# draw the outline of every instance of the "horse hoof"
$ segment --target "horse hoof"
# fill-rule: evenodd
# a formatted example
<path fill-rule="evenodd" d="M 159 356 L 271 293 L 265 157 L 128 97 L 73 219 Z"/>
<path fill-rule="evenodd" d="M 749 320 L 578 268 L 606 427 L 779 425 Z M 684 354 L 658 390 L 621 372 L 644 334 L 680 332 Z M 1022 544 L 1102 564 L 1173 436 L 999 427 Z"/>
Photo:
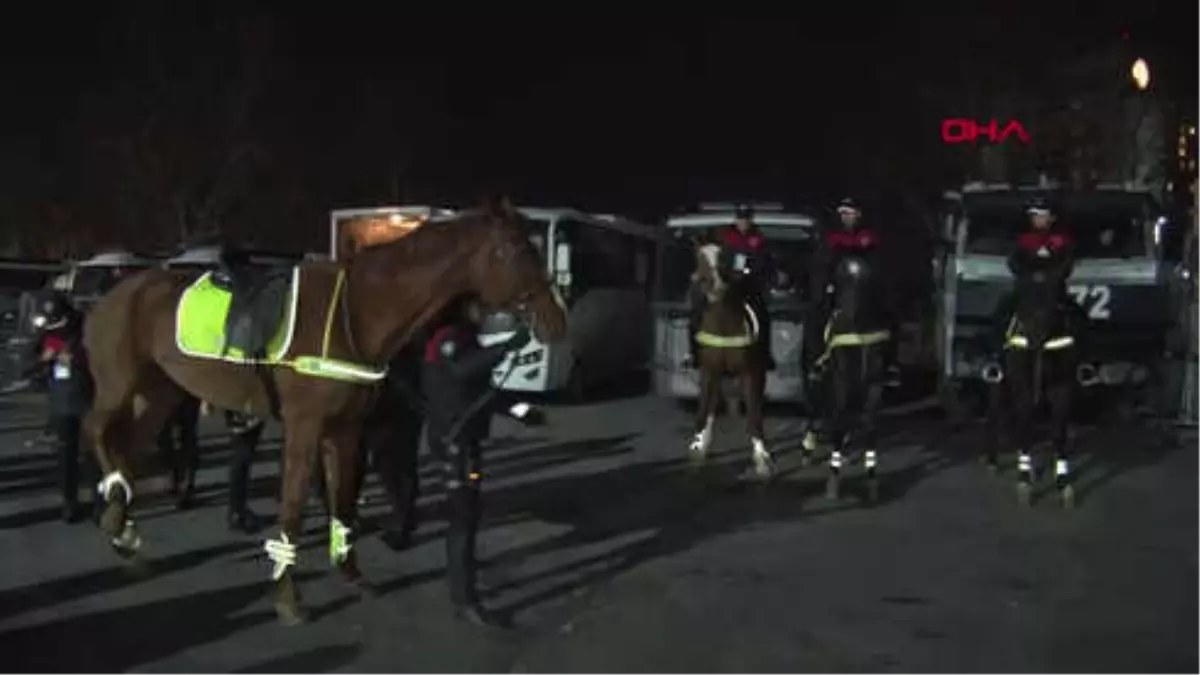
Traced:
<path fill-rule="evenodd" d="M 1060 495 L 1061 505 L 1064 510 L 1072 510 L 1076 505 L 1076 494 L 1073 486 L 1068 485 L 1060 490 Z"/>
<path fill-rule="evenodd" d="M 290 627 L 301 625 L 306 623 L 311 619 L 308 610 L 301 606 L 289 603 L 276 603 L 275 608 L 278 619 L 282 625 Z"/>
<path fill-rule="evenodd" d="M 1017 484 L 1017 497 L 1019 506 L 1027 507 L 1032 504 L 1033 490 L 1032 484 L 1023 482 Z"/>
<path fill-rule="evenodd" d="M 99 519 L 98 523 L 102 531 L 114 538 L 119 537 L 125 527 L 124 509 L 121 504 L 114 502 L 109 502 L 105 507 Z"/>

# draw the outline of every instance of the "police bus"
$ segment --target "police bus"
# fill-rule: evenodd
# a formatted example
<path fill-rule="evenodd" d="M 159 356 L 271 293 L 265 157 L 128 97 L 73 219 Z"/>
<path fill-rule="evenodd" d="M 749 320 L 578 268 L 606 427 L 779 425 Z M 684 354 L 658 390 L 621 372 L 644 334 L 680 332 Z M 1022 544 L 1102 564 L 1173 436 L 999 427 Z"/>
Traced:
<path fill-rule="evenodd" d="M 755 223 L 767 241 L 767 248 L 779 264 L 778 276 L 770 281 L 768 303 L 772 326 L 772 353 L 777 368 L 768 374 L 765 393 L 768 401 L 800 402 L 803 398 L 803 380 L 800 361 L 808 263 L 818 236 L 817 221 L 806 213 L 785 211 L 782 205 L 774 203 L 752 204 Z M 656 299 L 654 343 L 656 367 L 655 390 L 661 395 L 682 399 L 695 399 L 699 393 L 699 378 L 693 366 L 685 362 L 688 352 L 688 293 L 695 264 L 693 241 L 696 236 L 733 225 L 737 203 L 710 203 L 701 205 L 698 210 L 673 216 L 666 222 L 674 244 L 664 251 Z"/>
<path fill-rule="evenodd" d="M 533 243 L 546 260 L 546 272 L 568 313 L 568 335 L 564 341 L 550 346 L 535 339 L 498 366 L 494 380 L 503 389 L 516 392 L 561 392 L 580 399 L 596 386 L 620 380 L 649 367 L 652 329 L 651 298 L 655 282 L 655 265 L 667 234 L 661 229 L 612 214 L 591 214 L 572 208 L 520 207 Z M 359 248 L 398 239 L 428 220 L 449 217 L 457 213 L 455 208 L 422 205 L 336 210 L 331 215 L 331 253 L 334 260 L 346 260 Z M 515 329 L 510 316 L 497 313 L 486 320 L 481 332 L 481 342 L 486 345 L 507 339 Z"/>

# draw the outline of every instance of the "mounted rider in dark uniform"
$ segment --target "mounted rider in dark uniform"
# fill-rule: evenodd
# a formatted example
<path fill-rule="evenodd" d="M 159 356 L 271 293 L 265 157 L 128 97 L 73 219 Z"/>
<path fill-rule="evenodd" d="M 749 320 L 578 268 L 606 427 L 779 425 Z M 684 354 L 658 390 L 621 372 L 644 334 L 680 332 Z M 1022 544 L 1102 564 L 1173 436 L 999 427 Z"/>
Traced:
<path fill-rule="evenodd" d="M 773 261 L 766 247 L 765 237 L 758 231 L 753 222 L 753 210 L 750 206 L 742 205 L 736 208 L 734 224 L 724 229 L 710 242 L 722 246 L 724 274 L 729 275 L 730 283 L 738 283 L 746 302 L 758 321 L 757 347 L 760 351 L 767 370 L 772 370 L 776 367 L 771 351 L 771 322 L 766 300 L 767 294 L 767 281 L 773 273 Z M 703 298 L 696 294 L 693 286 L 689 323 L 689 349 L 688 362 L 695 364 L 697 349 L 696 335 L 699 329 L 705 306 Z"/>
<path fill-rule="evenodd" d="M 1059 307 L 1064 313 L 1067 333 L 1075 336 L 1077 344 L 1081 340 L 1088 321 L 1086 313 L 1067 292 L 1066 283 L 1072 272 L 1075 260 L 1075 245 L 1073 237 L 1063 228 L 1058 226 L 1054 208 L 1047 198 L 1039 196 L 1031 199 L 1026 209 L 1029 219 L 1029 229 L 1018 237 L 1017 244 L 1007 261 L 1008 270 L 1016 277 L 1032 274 L 1042 274 L 1059 281 Z M 993 347 L 999 352 L 1003 347 L 1004 335 L 1015 309 L 1015 293 L 1009 292 L 999 303 L 995 319 L 995 337 Z"/>
<path fill-rule="evenodd" d="M 428 404 L 427 440 L 431 454 L 441 470 L 446 488 L 450 525 L 446 539 L 448 584 L 457 615 L 477 625 L 502 626 L 506 622 L 480 606 L 476 585 L 475 540 L 481 516 L 480 490 L 481 472 L 480 442 L 488 435 L 492 406 L 486 398 L 491 388 L 492 373 L 508 353 L 527 345 L 531 335 L 523 326 L 505 342 L 487 347 L 479 346 L 478 331 L 484 317 L 481 306 L 473 300 L 465 299 L 448 308 L 447 320 L 438 325 L 425 345 L 421 370 L 421 388 Z"/>
<path fill-rule="evenodd" d="M 876 230 L 861 225 L 861 209 L 853 198 L 843 198 L 836 207 L 841 226 L 825 231 L 815 250 L 810 270 L 809 312 L 804 323 L 803 359 L 806 373 L 813 378 L 819 374 L 813 366 L 825 350 L 824 335 L 832 311 L 831 302 L 833 296 L 834 273 L 843 255 L 852 254 L 864 257 L 872 269 L 879 269 L 880 262 L 879 247 L 880 238 Z M 898 332 L 895 328 L 895 317 L 890 315 L 891 303 L 883 303 L 888 307 L 893 339 L 883 344 L 883 355 L 889 385 L 895 385 L 898 380 L 897 358 Z"/>

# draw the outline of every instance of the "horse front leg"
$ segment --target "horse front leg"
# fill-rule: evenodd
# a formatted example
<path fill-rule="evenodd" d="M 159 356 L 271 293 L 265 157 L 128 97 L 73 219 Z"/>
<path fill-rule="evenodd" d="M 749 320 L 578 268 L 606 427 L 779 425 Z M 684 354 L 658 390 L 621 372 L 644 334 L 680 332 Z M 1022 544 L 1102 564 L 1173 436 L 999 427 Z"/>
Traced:
<path fill-rule="evenodd" d="M 700 389 L 694 426 L 694 436 L 688 447 L 689 457 L 694 467 L 702 465 L 705 461 L 712 442 L 715 419 L 715 412 L 719 397 L 720 377 L 715 371 L 703 368 L 700 372 Z"/>
<path fill-rule="evenodd" d="M 329 553 L 331 565 L 337 568 L 343 579 L 360 597 L 374 595 L 373 590 L 358 568 L 352 524 L 357 521 L 356 514 L 363 460 L 359 447 L 360 429 L 352 424 L 332 434 L 327 434 L 322 440 L 321 447 L 330 514 Z"/>
<path fill-rule="evenodd" d="M 870 367 L 862 381 L 862 404 L 859 428 L 859 436 L 863 451 L 863 464 L 866 481 L 866 496 L 868 503 L 877 503 L 880 497 L 880 481 L 878 473 L 878 441 L 877 418 L 879 404 L 881 400 L 884 375 L 884 350 L 887 346 L 863 348 L 869 353 L 863 356 L 870 359 Z"/>
<path fill-rule="evenodd" d="M 1056 488 L 1059 494 L 1061 506 L 1065 509 L 1072 509 L 1075 505 L 1076 498 L 1069 458 L 1070 449 L 1069 426 L 1075 387 L 1073 367 L 1057 374 L 1055 382 L 1048 393 L 1048 401 L 1051 407 L 1051 417 L 1054 453 L 1054 471 Z"/>
<path fill-rule="evenodd" d="M 826 483 L 826 499 L 835 500 L 840 497 L 842 473 L 844 466 L 848 431 L 847 418 L 851 394 L 848 375 L 844 356 L 845 348 L 838 348 L 831 356 L 828 370 L 830 398 L 825 407 L 827 420 L 825 425 L 832 447 L 828 463 L 828 475 Z"/>
<path fill-rule="evenodd" d="M 1031 452 L 1034 435 L 1031 426 L 1034 420 L 1036 394 L 1029 360 L 1035 356 L 1026 352 L 1010 352 L 1006 369 L 1010 383 L 1011 404 L 1013 411 L 1013 436 L 1017 446 L 1017 494 L 1019 505 L 1028 506 L 1032 503 L 1035 474 Z"/>
<path fill-rule="evenodd" d="M 753 470 L 754 477 L 760 480 L 768 480 L 774 473 L 773 459 L 765 443 L 763 415 L 763 402 L 765 386 L 765 373 L 758 368 L 753 368 L 743 374 L 741 380 L 743 387 L 743 398 L 745 402 L 747 415 L 747 427 L 751 442 Z"/>
<path fill-rule="evenodd" d="M 323 419 L 296 414 L 287 416 L 284 421 L 284 440 L 279 518 L 281 532 L 278 539 L 268 539 L 263 547 L 273 564 L 272 578 L 276 585 L 275 609 L 281 623 L 289 626 L 305 623 L 310 616 L 304 606 L 292 572 L 297 562 L 298 541 L 302 532 L 303 510 L 312 488 L 313 471 L 320 447 Z"/>

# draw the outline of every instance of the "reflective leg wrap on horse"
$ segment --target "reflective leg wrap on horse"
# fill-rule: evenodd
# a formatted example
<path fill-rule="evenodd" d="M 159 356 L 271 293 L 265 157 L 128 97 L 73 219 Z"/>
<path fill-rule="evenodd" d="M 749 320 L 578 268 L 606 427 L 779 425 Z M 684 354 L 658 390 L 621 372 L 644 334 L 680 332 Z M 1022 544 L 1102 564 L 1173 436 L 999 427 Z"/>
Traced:
<path fill-rule="evenodd" d="M 96 494 L 108 504 L 100 525 L 111 536 L 110 543 L 119 553 L 132 553 L 141 548 L 142 542 L 131 519 L 125 517 L 133 495 L 132 486 L 120 471 L 113 471 L 106 475 L 97 485 Z"/>
<path fill-rule="evenodd" d="M 1023 449 L 1018 451 L 1017 473 L 1019 482 L 1029 484 L 1033 483 L 1034 479 L 1032 456 L 1025 450 Z"/>

